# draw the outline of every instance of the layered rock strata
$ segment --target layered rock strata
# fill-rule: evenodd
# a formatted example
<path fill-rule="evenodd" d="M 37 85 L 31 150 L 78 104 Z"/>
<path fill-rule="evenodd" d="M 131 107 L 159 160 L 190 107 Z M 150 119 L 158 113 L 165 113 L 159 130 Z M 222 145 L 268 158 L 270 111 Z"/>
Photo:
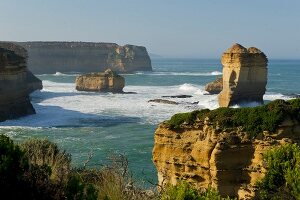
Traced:
<path fill-rule="evenodd" d="M 223 87 L 223 79 L 222 77 L 218 77 L 216 80 L 205 85 L 205 91 L 209 92 L 209 94 L 218 94 L 222 91 Z"/>
<path fill-rule="evenodd" d="M 125 79 L 121 76 L 117 74 L 110 69 L 107 69 L 105 72 L 101 73 L 91 73 L 83 75 L 76 77 L 76 89 L 80 91 L 88 91 L 101 92 L 105 92 L 122 93 L 125 85 Z"/>
<path fill-rule="evenodd" d="M 10 43 L 0 43 L 0 121 L 16 118 L 27 115 L 36 113 L 29 100 L 27 82 L 27 71 L 26 67 L 27 57 L 27 53 L 25 49 L 20 46 Z"/>
<path fill-rule="evenodd" d="M 151 61 L 146 48 L 142 46 L 128 45 L 122 46 L 112 43 L 103 43 L 81 42 L 22 42 L 16 43 L 22 46 L 27 50 L 29 55 L 28 64 L 29 69 L 34 73 L 38 74 L 62 72 L 86 72 L 103 71 L 108 67 L 116 71 L 121 72 L 148 71 L 152 71 Z"/>
<path fill-rule="evenodd" d="M 227 128 L 222 127 L 217 119 L 211 119 L 211 117 L 216 116 L 216 111 L 211 115 L 204 113 L 202 117 L 198 116 L 192 113 L 183 121 L 182 119 L 185 114 L 180 114 L 180 116 L 173 116 L 178 120 L 182 120 L 175 128 L 170 127 L 169 121 L 160 124 L 155 132 L 153 154 L 153 161 L 158 172 L 158 181 L 161 186 L 170 183 L 176 185 L 180 180 L 184 180 L 190 183 L 195 187 L 201 190 L 210 187 L 216 188 L 224 196 L 238 197 L 240 199 L 250 199 L 256 196 L 255 183 L 261 179 L 266 171 L 263 160 L 263 153 L 277 145 L 281 145 L 287 143 L 300 143 L 300 116 L 296 117 L 300 110 L 299 104 L 300 100 L 298 100 L 298 108 L 290 113 L 296 112 L 294 116 L 287 114 L 276 127 L 274 131 L 259 131 L 254 138 L 242 126 L 227 125 Z M 270 104 L 268 109 L 273 109 L 275 104 Z M 225 112 L 220 110 L 220 117 Z M 225 123 L 230 121 L 223 119 Z M 286 105 L 281 103 L 279 106 Z M 233 112 L 229 109 L 228 113 Z"/>
<path fill-rule="evenodd" d="M 254 47 L 251 47 L 247 49 L 239 44 L 235 44 L 225 52 L 222 57 L 223 73 L 223 88 L 219 96 L 219 105 L 222 107 L 227 107 L 231 105 L 238 104 L 244 102 L 254 102 L 252 101 L 263 103 L 263 95 L 265 94 L 267 81 L 267 65 L 268 61 L 266 55 L 258 49 Z"/>

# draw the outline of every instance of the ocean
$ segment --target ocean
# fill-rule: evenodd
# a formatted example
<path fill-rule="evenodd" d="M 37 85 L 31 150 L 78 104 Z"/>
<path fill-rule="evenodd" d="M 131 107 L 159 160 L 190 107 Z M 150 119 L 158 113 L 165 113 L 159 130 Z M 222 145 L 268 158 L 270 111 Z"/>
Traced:
<path fill-rule="evenodd" d="M 206 95 L 204 85 L 222 75 L 222 67 L 219 60 L 209 59 L 152 59 L 153 72 L 138 72 L 131 74 L 123 74 L 126 80 L 125 92 L 135 92 L 126 94 L 120 94 L 85 92 L 76 91 L 74 83 L 77 73 L 61 73 L 37 75 L 43 82 L 44 90 L 31 93 L 31 99 L 37 114 L 0 123 L 0 133 L 6 134 L 18 142 L 32 137 L 47 138 L 56 143 L 63 149 L 72 154 L 73 166 L 81 167 L 91 154 L 92 158 L 88 164 L 89 167 L 99 167 L 107 162 L 107 157 L 116 153 L 126 154 L 131 171 L 137 180 L 156 182 L 156 171 L 151 159 L 154 133 L 158 123 L 168 119 L 175 113 L 184 112 L 205 108 L 213 109 L 218 107 L 217 95 Z M 269 60 L 267 92 L 264 96 L 265 101 L 280 99 L 290 99 L 300 94 L 300 60 Z M 176 105 L 172 105 L 153 103 L 148 103 L 148 100 L 160 98 L 167 95 L 183 95 L 192 95 L 192 98 L 180 99 L 165 98 L 180 103 Z"/>

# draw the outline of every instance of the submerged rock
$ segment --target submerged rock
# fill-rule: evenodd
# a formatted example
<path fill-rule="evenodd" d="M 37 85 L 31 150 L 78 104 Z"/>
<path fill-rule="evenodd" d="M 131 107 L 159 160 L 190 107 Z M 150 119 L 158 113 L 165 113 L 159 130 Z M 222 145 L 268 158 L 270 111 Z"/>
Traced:
<path fill-rule="evenodd" d="M 222 77 L 218 77 L 216 80 L 205 85 L 205 91 L 209 92 L 209 94 L 218 94 L 222 91 L 223 85 L 223 79 Z"/>
<path fill-rule="evenodd" d="M 101 73 L 92 73 L 81 75 L 76 77 L 76 90 L 81 91 L 105 92 L 122 93 L 125 85 L 125 79 L 110 69 L 107 69 L 105 72 Z"/>
<path fill-rule="evenodd" d="M 267 66 L 268 60 L 265 54 L 255 47 L 251 47 L 247 49 L 239 44 L 235 44 L 225 52 L 222 57 L 223 73 L 223 88 L 219 96 L 219 105 L 222 107 L 226 107 L 244 102 L 256 102 L 263 103 L 263 95 L 265 94 L 267 81 Z"/>
<path fill-rule="evenodd" d="M 177 102 L 164 99 L 155 99 L 147 101 L 150 102 L 159 103 L 166 104 L 170 104 L 177 105 L 178 103 Z"/>
<path fill-rule="evenodd" d="M 29 94 L 27 84 L 27 73 L 28 73 L 26 65 L 27 63 L 27 53 L 25 49 L 18 45 L 11 43 L 0 43 L 0 121 L 4 121 L 8 119 L 16 118 L 35 113 L 35 110 L 30 102 L 28 94 Z"/>
<path fill-rule="evenodd" d="M 193 96 L 191 95 L 175 95 L 171 96 L 161 96 L 164 98 L 190 98 Z"/>

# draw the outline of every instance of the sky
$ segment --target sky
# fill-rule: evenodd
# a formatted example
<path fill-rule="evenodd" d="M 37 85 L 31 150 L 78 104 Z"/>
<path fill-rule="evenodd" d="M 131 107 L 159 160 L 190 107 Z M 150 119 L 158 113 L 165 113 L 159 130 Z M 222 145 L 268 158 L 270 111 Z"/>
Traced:
<path fill-rule="evenodd" d="M 249 1 L 235 0 L 112 0 L 0 0 L 0 40 L 5 41 L 74 41 L 107 42 L 117 43 L 121 45 L 128 44 L 141 45 L 146 47 L 148 52 L 166 57 L 195 58 L 220 58 L 223 52 L 234 43 L 239 43 L 246 47 L 255 46 L 262 50 L 269 58 L 286 59 L 300 59 L 300 0 L 253 0 Z"/>

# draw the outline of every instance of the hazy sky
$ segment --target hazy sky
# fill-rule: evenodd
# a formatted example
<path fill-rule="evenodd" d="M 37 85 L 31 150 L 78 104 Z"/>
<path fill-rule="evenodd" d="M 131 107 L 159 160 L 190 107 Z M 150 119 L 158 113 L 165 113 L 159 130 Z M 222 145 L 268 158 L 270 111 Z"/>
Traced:
<path fill-rule="evenodd" d="M 0 0 L 0 40 L 21 41 L 81 41 L 104 42 L 114 42 L 120 44 L 133 44 L 146 46 L 149 52 L 169 57 L 219 58 L 222 53 L 233 43 L 237 42 L 245 46 L 256 46 L 265 52 L 269 58 L 291 58 L 300 59 L 300 0 L 254 0 L 248 1 L 236 0 L 133 0 L 24 0 Z"/>

